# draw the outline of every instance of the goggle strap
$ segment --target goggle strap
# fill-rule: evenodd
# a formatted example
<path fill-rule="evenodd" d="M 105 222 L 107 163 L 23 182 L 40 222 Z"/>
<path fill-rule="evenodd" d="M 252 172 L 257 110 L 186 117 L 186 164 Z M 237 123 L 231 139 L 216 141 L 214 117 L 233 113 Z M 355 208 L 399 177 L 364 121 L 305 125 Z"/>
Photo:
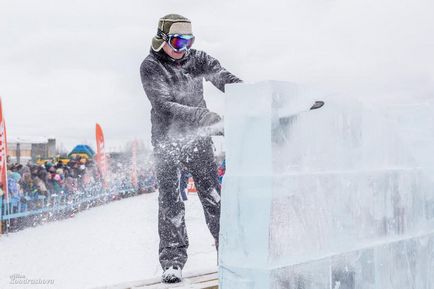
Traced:
<path fill-rule="evenodd" d="M 167 34 L 166 34 L 160 29 L 157 30 L 157 35 L 161 37 L 164 41 L 168 41 L 168 37 Z"/>

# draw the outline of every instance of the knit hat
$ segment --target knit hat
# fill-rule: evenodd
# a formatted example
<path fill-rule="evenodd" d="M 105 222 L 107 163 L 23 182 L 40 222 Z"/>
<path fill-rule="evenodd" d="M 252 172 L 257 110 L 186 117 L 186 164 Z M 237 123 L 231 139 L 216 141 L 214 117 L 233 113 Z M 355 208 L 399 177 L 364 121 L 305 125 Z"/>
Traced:
<path fill-rule="evenodd" d="M 177 14 L 169 14 L 159 19 L 158 26 L 158 30 L 166 34 L 192 34 L 192 30 L 191 21 L 187 18 Z M 154 51 L 160 51 L 164 44 L 164 40 L 159 36 L 157 31 L 157 35 L 152 39 L 152 44 L 151 46 Z"/>

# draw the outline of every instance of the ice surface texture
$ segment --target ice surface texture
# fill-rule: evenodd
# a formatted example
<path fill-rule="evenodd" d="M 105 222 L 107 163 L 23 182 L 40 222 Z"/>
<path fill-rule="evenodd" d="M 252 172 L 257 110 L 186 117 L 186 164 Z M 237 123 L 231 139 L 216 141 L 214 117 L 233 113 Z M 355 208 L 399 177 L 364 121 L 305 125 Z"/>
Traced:
<path fill-rule="evenodd" d="M 434 107 L 407 105 L 389 110 L 369 109 L 356 101 L 328 98 L 324 107 L 320 110 L 304 112 L 314 100 L 325 98 L 319 94 L 291 83 L 269 81 L 255 84 L 240 84 L 228 86 L 226 96 L 225 132 L 227 169 L 223 184 L 220 244 L 220 261 L 221 289 L 239 288 L 350 289 L 385 289 L 434 288 L 434 186 L 433 182 L 434 144 L 432 114 L 425 113 Z"/>

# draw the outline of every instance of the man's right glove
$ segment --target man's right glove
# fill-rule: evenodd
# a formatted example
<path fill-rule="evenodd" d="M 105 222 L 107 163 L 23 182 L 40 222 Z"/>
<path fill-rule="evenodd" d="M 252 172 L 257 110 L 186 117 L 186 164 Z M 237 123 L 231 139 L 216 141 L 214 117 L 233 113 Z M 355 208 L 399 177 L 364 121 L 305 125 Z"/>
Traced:
<path fill-rule="evenodd" d="M 222 119 L 217 113 L 209 111 L 205 112 L 205 114 L 204 112 L 199 120 L 199 125 L 202 126 L 208 126 L 212 125 L 221 121 Z"/>

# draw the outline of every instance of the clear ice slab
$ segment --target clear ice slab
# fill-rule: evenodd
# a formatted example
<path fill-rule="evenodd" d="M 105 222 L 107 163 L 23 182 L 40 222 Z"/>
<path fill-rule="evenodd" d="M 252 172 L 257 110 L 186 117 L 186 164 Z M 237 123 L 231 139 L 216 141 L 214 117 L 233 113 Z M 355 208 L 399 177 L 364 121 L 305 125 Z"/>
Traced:
<path fill-rule="evenodd" d="M 307 111 L 312 102 L 322 98 L 318 92 L 292 83 L 270 81 L 253 84 L 239 84 L 226 87 L 225 137 L 227 170 L 223 182 L 220 242 L 220 285 L 222 289 L 262 288 L 319 289 L 422 289 L 434 288 L 434 153 L 434 141 L 432 116 L 433 102 L 429 102 L 426 107 L 410 105 L 387 111 L 369 109 L 355 100 L 328 97 L 323 109 Z"/>

